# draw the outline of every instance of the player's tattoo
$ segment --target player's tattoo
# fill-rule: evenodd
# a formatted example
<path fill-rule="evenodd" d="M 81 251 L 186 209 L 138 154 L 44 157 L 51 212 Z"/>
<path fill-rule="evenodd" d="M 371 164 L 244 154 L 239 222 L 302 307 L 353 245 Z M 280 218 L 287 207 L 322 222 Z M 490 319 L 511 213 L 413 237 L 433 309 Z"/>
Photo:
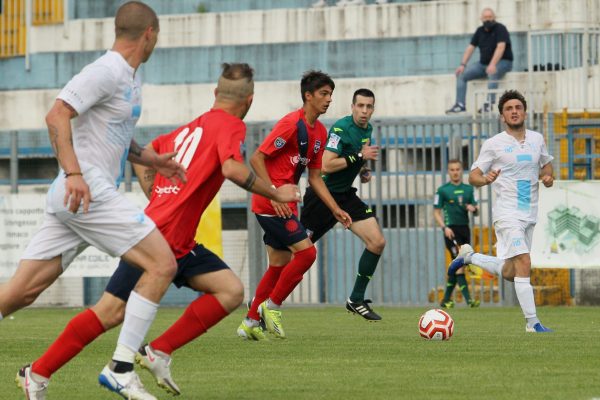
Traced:
<path fill-rule="evenodd" d="M 246 180 L 243 184 L 239 185 L 238 183 L 238 187 L 239 186 L 246 190 L 250 191 L 254 184 L 256 180 L 256 176 L 254 172 L 252 171 L 251 170 Z"/>
<path fill-rule="evenodd" d="M 138 158 L 141 158 L 142 153 L 144 149 L 143 147 L 139 146 L 135 140 L 132 140 L 130 145 L 129 154 Z"/>
<path fill-rule="evenodd" d="M 53 125 L 49 125 L 48 128 L 49 132 L 50 142 L 56 157 L 58 160 L 59 156 L 58 139 L 58 128 Z"/>
<path fill-rule="evenodd" d="M 153 185 L 156 174 L 155 170 L 150 168 L 146 168 L 144 172 L 143 178 L 145 182 L 149 182 L 149 184 L 147 188 L 147 193 L 150 197 L 153 191 Z"/>

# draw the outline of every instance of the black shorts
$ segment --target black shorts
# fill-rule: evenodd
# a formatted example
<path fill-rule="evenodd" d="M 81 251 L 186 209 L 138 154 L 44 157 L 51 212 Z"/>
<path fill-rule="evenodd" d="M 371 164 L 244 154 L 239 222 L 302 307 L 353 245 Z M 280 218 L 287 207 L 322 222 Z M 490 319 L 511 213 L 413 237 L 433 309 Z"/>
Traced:
<path fill-rule="evenodd" d="M 264 216 L 255 214 L 258 221 L 265 233 L 263 237 L 263 240 L 266 245 L 278 250 L 289 250 L 289 246 L 293 245 L 303 240 L 308 238 L 307 232 L 302 224 L 294 214 L 289 218 L 283 218 L 276 216 Z"/>
<path fill-rule="evenodd" d="M 301 222 L 305 227 L 312 241 L 315 242 L 318 240 L 338 222 L 330 210 L 316 194 L 311 187 L 308 187 L 304 196 L 303 205 L 301 212 Z M 366 204 L 356 195 L 357 189 L 351 187 L 348 191 L 340 193 L 330 193 L 342 210 L 346 211 L 354 222 L 376 217 L 370 207 Z"/>
<path fill-rule="evenodd" d="M 452 229 L 454 233 L 455 238 L 454 239 L 458 244 L 459 246 L 470 243 L 470 227 L 467 225 L 448 225 L 448 228 Z M 444 236 L 446 248 L 447 248 L 453 259 L 458 255 L 458 250 L 454 244 L 453 241 Z"/>
<path fill-rule="evenodd" d="M 177 259 L 178 270 L 172 282 L 179 288 L 183 286 L 190 287 L 187 283 L 187 279 L 197 275 L 208 273 L 229 268 L 222 259 L 198 243 L 187 255 Z M 121 260 L 117 268 L 111 277 L 105 289 L 106 292 L 110 293 L 126 302 L 131 292 L 135 287 L 143 272 L 142 270 L 129 264 L 125 261 Z"/>

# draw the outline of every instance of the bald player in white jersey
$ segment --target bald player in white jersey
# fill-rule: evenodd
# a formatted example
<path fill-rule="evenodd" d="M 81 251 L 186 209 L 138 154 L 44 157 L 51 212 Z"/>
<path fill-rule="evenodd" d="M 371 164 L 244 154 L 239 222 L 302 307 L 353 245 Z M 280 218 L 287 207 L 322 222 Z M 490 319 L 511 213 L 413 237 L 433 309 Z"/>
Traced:
<path fill-rule="evenodd" d="M 175 275 L 177 266 L 175 258 L 167 242 L 142 210 L 130 202 L 117 190 L 126 160 L 151 167 L 174 182 L 185 179 L 185 169 L 172 159 L 175 153 L 159 155 L 151 149 L 143 149 L 133 139 L 133 130 L 141 112 L 141 81 L 136 71 L 140 65 L 148 60 L 156 44 L 159 30 L 158 18 L 153 10 L 142 2 L 132 1 L 124 4 L 118 9 L 115 19 L 115 41 L 111 50 L 86 67 L 63 88 L 46 118 L 51 143 L 60 166 L 59 174 L 48 191 L 46 211 L 41 228 L 32 238 L 12 279 L 0 288 L 0 318 L 29 305 L 60 276 L 78 254 L 90 245 L 140 268 L 144 271 L 126 306 L 124 322 L 113 358 L 107 369 L 117 394 L 134 399 L 155 399 L 146 392 L 133 369 L 135 354 L 141 345 L 158 308 L 158 303 Z M 47 381 L 30 366 L 25 366 L 19 372 L 16 379 L 28 399 L 45 399 Z M 103 329 L 95 315 L 86 313 L 83 325 L 92 330 Z M 90 333 L 81 331 L 77 334 L 86 337 Z"/>
<path fill-rule="evenodd" d="M 533 290 L 530 282 L 531 270 L 531 260 L 530 255 L 533 232 L 537 221 L 539 180 L 547 187 L 553 186 L 553 168 L 551 162 L 554 158 L 548 153 L 544 138 L 540 133 L 526 129 L 524 125 L 527 107 L 526 99 L 517 91 L 511 90 L 504 93 L 500 99 L 498 106 L 501 117 L 506 126 L 506 130 L 485 141 L 478 157 L 470 169 L 469 184 L 478 187 L 491 184 L 494 190 L 495 198 L 493 210 L 493 219 L 497 240 L 497 258 L 473 252 L 470 245 L 466 244 L 461 247 L 458 257 L 454 259 L 449 268 L 448 273 L 455 274 L 457 269 L 466 264 L 477 265 L 514 283 L 516 294 L 526 320 L 526 332 L 544 333 L 553 331 L 542 325 L 537 316 Z"/>

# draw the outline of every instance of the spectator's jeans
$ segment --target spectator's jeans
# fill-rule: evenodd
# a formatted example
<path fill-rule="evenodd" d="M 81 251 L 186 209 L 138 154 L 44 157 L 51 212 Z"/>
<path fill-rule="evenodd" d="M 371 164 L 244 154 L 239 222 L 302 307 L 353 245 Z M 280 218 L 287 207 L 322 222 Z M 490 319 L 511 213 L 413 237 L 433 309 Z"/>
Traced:
<path fill-rule="evenodd" d="M 483 78 L 487 76 L 486 71 L 487 65 L 477 62 L 468 65 L 462 74 L 457 77 L 456 103 L 461 103 L 462 105 L 466 105 L 467 82 L 471 80 Z M 496 66 L 496 73 L 488 77 L 488 89 L 496 89 L 498 86 L 498 81 L 508 72 L 512 70 L 512 61 L 501 59 Z M 490 103 L 495 103 L 495 95 L 491 94 L 489 99 Z"/>

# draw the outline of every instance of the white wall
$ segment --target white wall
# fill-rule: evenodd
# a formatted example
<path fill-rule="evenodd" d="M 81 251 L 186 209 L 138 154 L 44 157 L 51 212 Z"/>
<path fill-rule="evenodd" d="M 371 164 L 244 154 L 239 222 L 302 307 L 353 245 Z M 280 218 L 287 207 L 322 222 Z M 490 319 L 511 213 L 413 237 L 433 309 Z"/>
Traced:
<path fill-rule="evenodd" d="M 337 119 L 349 113 L 352 94 L 358 87 L 369 87 L 375 92 L 377 100 L 374 118 L 388 118 L 419 115 L 424 116 L 443 115 L 445 110 L 454 102 L 456 81 L 454 75 L 436 75 L 432 76 L 417 76 L 341 79 L 337 80 L 333 103 L 324 118 Z M 211 108 L 214 99 L 213 92 L 215 84 L 196 84 L 192 85 L 143 85 L 143 110 L 138 126 L 171 125 L 183 125 Z M 45 128 L 44 118 L 59 89 L 11 91 L 0 92 L 0 130 L 36 129 Z M 526 73 L 510 73 L 500 82 L 500 90 L 511 88 L 526 92 L 530 89 L 542 95 L 543 106 L 550 110 L 557 110 L 566 105 L 580 103 L 580 88 L 573 80 L 571 71 L 533 73 L 533 82 L 529 86 Z M 287 113 L 301 106 L 298 81 L 294 81 L 256 82 L 254 103 L 245 120 L 251 122 L 277 120 Z M 587 81 L 588 94 L 592 108 L 600 108 L 600 67 L 595 67 Z M 480 80 L 470 83 L 467 100 L 467 109 L 475 112 L 480 106 L 484 96 L 476 105 L 473 98 L 477 92 L 486 91 L 486 80 Z M 555 91 L 556 86 L 563 88 L 560 92 Z"/>
<path fill-rule="evenodd" d="M 532 29 L 565 29 L 580 28 L 587 22 L 599 23 L 600 19 L 600 3 L 596 0 L 514 0 L 510 1 L 494 0 L 437 1 L 344 7 L 282 9 L 228 13 L 216 13 L 160 16 L 161 30 L 158 47 L 184 47 L 318 41 L 467 34 L 471 34 L 480 23 L 479 17 L 483 7 L 492 7 L 496 12 L 498 21 L 504 23 L 510 31 L 526 31 Z M 31 52 L 78 51 L 102 50 L 112 47 L 113 37 L 113 18 L 68 21 L 66 28 L 61 25 L 33 27 L 32 31 Z"/>

